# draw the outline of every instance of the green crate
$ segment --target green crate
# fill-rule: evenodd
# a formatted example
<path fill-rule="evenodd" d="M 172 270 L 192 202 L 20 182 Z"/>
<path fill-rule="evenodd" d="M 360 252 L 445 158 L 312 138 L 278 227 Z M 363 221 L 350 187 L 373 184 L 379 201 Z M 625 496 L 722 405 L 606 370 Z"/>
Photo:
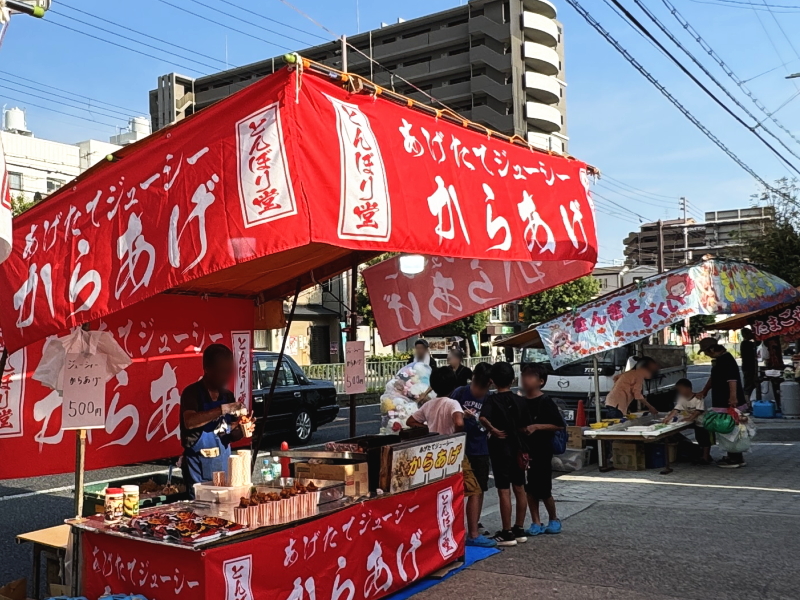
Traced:
<path fill-rule="evenodd" d="M 104 513 L 105 490 L 109 487 L 120 488 L 124 485 L 140 485 L 152 479 L 159 485 L 164 485 L 167 481 L 167 474 L 159 474 L 155 475 L 137 476 L 90 484 L 84 487 L 84 500 L 82 516 L 86 517 Z M 140 509 L 150 508 L 167 504 L 182 500 L 186 500 L 190 497 L 188 492 L 169 495 L 149 496 L 140 496 Z M 176 485 L 183 484 L 182 476 L 173 474 L 172 482 Z"/>

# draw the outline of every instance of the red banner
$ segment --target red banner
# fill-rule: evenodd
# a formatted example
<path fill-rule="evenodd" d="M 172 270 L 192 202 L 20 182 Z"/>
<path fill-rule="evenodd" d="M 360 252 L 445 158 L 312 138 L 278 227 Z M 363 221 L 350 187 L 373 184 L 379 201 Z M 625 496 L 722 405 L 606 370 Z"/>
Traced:
<path fill-rule="evenodd" d="M 756 340 L 762 341 L 777 336 L 782 336 L 787 341 L 797 339 L 800 335 L 800 304 L 796 304 L 791 306 L 786 307 L 764 314 L 753 317 L 751 321 Z"/>
<path fill-rule="evenodd" d="M 530 262 L 485 261 L 436 257 L 427 257 L 424 271 L 415 275 L 405 275 L 400 271 L 399 257 L 394 257 L 366 269 L 362 272 L 372 301 L 373 312 L 384 344 L 390 344 L 489 308 L 543 291 L 591 273 L 594 263 L 584 261 Z"/>
<path fill-rule="evenodd" d="M 0 323 L 11 350 L 75 325 L 111 314 L 163 291 L 175 288 L 253 296 L 348 255 L 313 242 L 368 252 L 399 251 L 453 257 L 521 261 L 595 260 L 597 255 L 594 217 L 585 163 L 523 148 L 369 94 L 351 94 L 321 76 L 284 70 L 116 154 L 118 161 L 102 163 L 15 220 L 13 254 L 0 268 Z M 269 255 L 268 262 L 247 265 Z"/>
<path fill-rule="evenodd" d="M 83 535 L 83 594 L 90 598 L 98 597 L 108 590 L 112 593 L 136 593 L 159 600 L 255 600 L 372 600 L 386 596 L 430 574 L 463 555 L 465 538 L 462 475 L 458 474 L 444 480 L 403 493 L 368 501 L 304 524 L 268 535 L 199 552 L 96 534 Z"/>
<path fill-rule="evenodd" d="M 134 362 L 106 384 L 106 428 L 88 431 L 86 469 L 95 469 L 177 456 L 182 452 L 179 437 L 179 411 L 180 391 L 202 375 L 201 352 L 208 345 L 217 341 L 234 348 L 234 334 L 240 338 L 253 327 L 253 304 L 246 300 L 160 295 L 128 309 L 93 323 L 93 329 L 110 331 Z M 74 471 L 74 433 L 61 431 L 62 399 L 59 394 L 30 378 L 40 360 L 45 341 L 40 341 L 10 354 L 0 386 L 0 455 L 17 459 L 0 462 L 0 479 L 29 477 Z M 239 387 L 248 386 L 250 370 L 248 365 L 244 383 Z"/>

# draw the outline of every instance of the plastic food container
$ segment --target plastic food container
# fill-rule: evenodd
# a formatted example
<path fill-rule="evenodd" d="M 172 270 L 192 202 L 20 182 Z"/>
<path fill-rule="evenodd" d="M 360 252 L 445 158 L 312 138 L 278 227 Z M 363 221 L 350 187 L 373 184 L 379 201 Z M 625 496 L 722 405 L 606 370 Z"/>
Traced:
<path fill-rule="evenodd" d="M 570 472 L 578 470 L 589 464 L 592 448 L 588 447 L 581 449 L 572 449 L 568 448 L 564 453 L 553 457 L 552 464 L 553 471 L 566 472 Z"/>
<path fill-rule="evenodd" d="M 123 516 L 131 518 L 139 515 L 139 497 L 140 491 L 138 485 L 122 485 L 123 497 Z"/>
<path fill-rule="evenodd" d="M 104 522 L 107 524 L 115 524 L 121 522 L 123 515 L 123 501 L 124 493 L 122 488 L 107 488 L 105 491 L 104 514 Z"/>
<path fill-rule="evenodd" d="M 215 486 L 210 482 L 194 483 L 195 499 L 199 501 L 217 504 L 227 504 L 238 503 L 242 497 L 249 497 L 252 486 L 241 486 L 237 487 L 219 486 Z"/>

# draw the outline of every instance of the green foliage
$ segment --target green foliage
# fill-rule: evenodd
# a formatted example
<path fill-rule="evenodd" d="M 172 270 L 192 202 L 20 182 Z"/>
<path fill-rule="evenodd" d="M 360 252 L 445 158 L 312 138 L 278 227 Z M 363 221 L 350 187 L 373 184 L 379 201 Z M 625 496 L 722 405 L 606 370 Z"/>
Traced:
<path fill-rule="evenodd" d="M 473 334 L 479 334 L 485 329 L 489 321 L 489 311 L 484 311 L 463 318 L 450 324 L 448 328 L 452 330 L 454 334 L 468 339 Z"/>
<path fill-rule="evenodd" d="M 24 195 L 21 194 L 16 197 L 12 197 L 11 201 L 12 213 L 13 216 L 17 216 L 35 205 L 37 203 L 33 200 L 27 200 Z"/>
<path fill-rule="evenodd" d="M 752 197 L 753 201 L 773 207 L 775 211 L 775 222 L 767 226 L 766 231 L 742 240 L 747 249 L 747 255 L 750 260 L 794 286 L 800 285 L 800 204 L 798 204 L 799 189 L 797 179 L 782 178 L 776 181 L 773 187 L 775 191 L 765 190 L 761 193 Z"/>
<path fill-rule="evenodd" d="M 519 302 L 525 323 L 539 323 L 549 320 L 570 309 L 575 308 L 590 301 L 599 290 L 599 282 L 590 275 L 525 298 Z"/>

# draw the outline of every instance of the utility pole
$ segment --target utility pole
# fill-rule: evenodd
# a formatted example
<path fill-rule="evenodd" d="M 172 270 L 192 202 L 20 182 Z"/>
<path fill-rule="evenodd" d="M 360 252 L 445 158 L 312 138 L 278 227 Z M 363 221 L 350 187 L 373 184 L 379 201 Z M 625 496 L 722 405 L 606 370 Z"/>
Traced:
<path fill-rule="evenodd" d="M 689 259 L 688 236 L 687 213 L 687 201 L 686 197 L 681 197 L 680 200 L 683 213 L 683 227 L 684 249 L 684 263 L 688 265 L 690 261 Z"/>
<path fill-rule="evenodd" d="M 658 265 L 657 267 L 659 275 L 665 271 L 665 259 L 664 255 L 665 251 L 664 247 L 663 226 L 663 222 L 660 218 L 658 221 Z M 667 344 L 668 338 L 668 329 L 664 328 L 659 332 L 658 337 L 660 344 Z"/>

